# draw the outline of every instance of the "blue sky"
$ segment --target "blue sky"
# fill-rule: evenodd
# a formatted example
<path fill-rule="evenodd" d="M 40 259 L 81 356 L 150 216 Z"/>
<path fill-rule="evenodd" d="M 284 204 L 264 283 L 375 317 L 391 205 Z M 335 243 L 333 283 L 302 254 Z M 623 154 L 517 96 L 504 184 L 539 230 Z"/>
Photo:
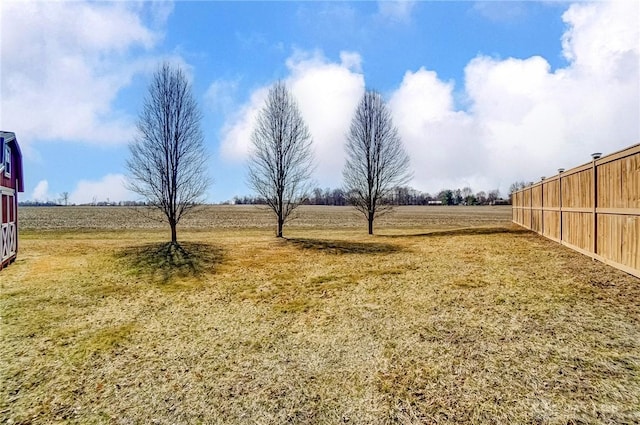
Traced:
<path fill-rule="evenodd" d="M 203 113 L 202 126 L 211 160 L 209 174 L 215 181 L 206 197 L 208 202 L 220 202 L 251 193 L 245 182 L 245 162 L 253 120 L 270 85 L 280 78 L 289 85 L 313 134 L 316 166 L 315 183 L 321 187 L 338 187 L 344 158 L 343 143 L 353 109 L 365 89 L 377 89 L 386 99 L 413 165 L 413 188 L 432 193 L 444 188 L 472 187 L 475 191 L 498 189 L 504 194 L 514 180 L 532 181 L 587 161 L 592 151 L 609 153 L 640 141 L 639 36 L 640 2 L 623 0 L 614 2 L 453 2 L 449 1 L 269 2 L 2 2 L 0 129 L 15 132 L 23 149 L 26 190 L 21 199 L 54 200 L 67 191 L 72 202 L 138 199 L 124 188 L 127 144 L 135 135 L 135 122 L 153 72 L 164 59 L 184 67 Z"/>

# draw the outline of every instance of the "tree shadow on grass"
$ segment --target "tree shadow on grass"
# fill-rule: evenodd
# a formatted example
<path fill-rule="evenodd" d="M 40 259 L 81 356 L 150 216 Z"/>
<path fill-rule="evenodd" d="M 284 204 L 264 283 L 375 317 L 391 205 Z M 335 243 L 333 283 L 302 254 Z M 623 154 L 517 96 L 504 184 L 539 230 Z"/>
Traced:
<path fill-rule="evenodd" d="M 224 256 L 223 249 L 212 245 L 192 242 L 175 243 L 153 243 L 127 248 L 120 252 L 117 256 L 124 262 L 131 273 L 147 277 L 153 280 L 167 283 L 177 278 L 200 277 L 206 274 L 213 274 L 217 266 L 222 263 Z"/>
<path fill-rule="evenodd" d="M 383 235 L 382 237 L 389 238 L 420 237 L 431 237 L 454 236 L 490 235 L 495 234 L 521 234 L 530 233 L 530 230 L 518 227 L 474 227 L 470 228 L 463 228 L 437 231 L 414 234 Z"/>
<path fill-rule="evenodd" d="M 300 238 L 285 239 L 298 248 L 304 250 L 309 250 L 323 252 L 331 254 L 364 254 L 387 253 L 399 252 L 402 248 L 395 245 L 383 243 L 370 243 L 354 242 L 338 240 L 324 240 Z"/>

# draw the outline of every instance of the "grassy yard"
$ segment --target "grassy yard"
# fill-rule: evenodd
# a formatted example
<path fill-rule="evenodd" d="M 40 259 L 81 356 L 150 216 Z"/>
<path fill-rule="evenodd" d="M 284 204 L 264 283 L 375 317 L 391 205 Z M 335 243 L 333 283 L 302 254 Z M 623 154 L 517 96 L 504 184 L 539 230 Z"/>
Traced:
<path fill-rule="evenodd" d="M 269 214 L 253 207 L 207 207 L 184 222 L 178 233 L 182 249 L 167 247 L 168 230 L 127 208 L 22 208 L 19 260 L 0 273 L 0 422 L 5 423 L 189 423 L 260 424 L 515 423 L 550 424 L 640 423 L 640 280 L 511 225 L 509 207 L 406 207 L 378 221 L 377 236 L 366 236 L 366 223 L 346 208 L 308 206 L 285 232 L 286 239 L 277 241 Z"/>

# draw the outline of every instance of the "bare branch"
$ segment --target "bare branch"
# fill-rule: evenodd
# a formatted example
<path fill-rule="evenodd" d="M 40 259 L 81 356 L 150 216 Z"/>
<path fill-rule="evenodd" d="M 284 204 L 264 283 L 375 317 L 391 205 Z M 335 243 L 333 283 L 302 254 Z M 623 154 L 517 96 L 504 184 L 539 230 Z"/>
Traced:
<path fill-rule="evenodd" d="M 349 202 L 367 218 L 369 226 L 369 234 L 373 234 L 373 223 L 376 216 L 391 209 L 391 205 L 385 204 L 393 188 L 407 183 L 411 177 L 409 170 L 409 158 L 404 149 L 397 130 L 393 125 L 391 114 L 379 93 L 367 91 L 363 96 L 353 116 L 347 140 L 346 147 L 347 160 L 343 172 L 344 183 Z"/>
<path fill-rule="evenodd" d="M 202 197 L 210 183 L 206 173 L 206 165 L 207 157 L 200 125 L 202 116 L 192 94 L 191 87 L 181 69 L 165 62 L 154 75 L 142 110 L 139 115 L 137 125 L 138 134 L 136 138 L 129 146 L 130 156 L 126 164 L 128 172 L 128 188 L 142 196 L 150 205 L 162 211 L 171 228 L 172 242 L 177 243 L 176 227 L 183 215 L 202 201 Z"/>
<path fill-rule="evenodd" d="M 295 101 L 283 82 L 278 82 L 270 90 L 265 105 L 259 114 L 252 136 L 253 151 L 249 163 L 248 183 L 266 202 L 276 216 L 278 225 L 277 236 L 282 238 L 282 227 L 295 209 L 307 198 L 309 190 L 308 183 L 312 170 L 311 135 L 303 119 Z"/>

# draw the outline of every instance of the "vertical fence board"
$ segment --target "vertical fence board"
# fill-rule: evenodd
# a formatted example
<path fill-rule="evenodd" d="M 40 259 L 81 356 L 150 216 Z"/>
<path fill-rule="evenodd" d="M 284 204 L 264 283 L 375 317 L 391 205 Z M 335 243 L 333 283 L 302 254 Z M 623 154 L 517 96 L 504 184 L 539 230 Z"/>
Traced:
<path fill-rule="evenodd" d="M 544 230 L 543 235 L 549 238 L 560 240 L 560 213 L 556 211 L 543 211 L 544 223 Z"/>
<path fill-rule="evenodd" d="M 532 223 L 531 230 L 532 230 L 538 233 L 542 233 L 542 222 L 543 218 L 542 215 L 542 211 L 538 210 L 533 210 L 532 213 Z"/>
<path fill-rule="evenodd" d="M 591 247 L 593 246 L 592 231 L 593 223 L 591 214 L 578 212 L 565 212 L 563 215 L 563 231 L 562 240 L 567 244 L 585 251 L 591 251 Z"/>
<path fill-rule="evenodd" d="M 559 208 L 559 178 L 554 180 L 549 180 L 545 181 L 544 188 L 544 199 L 543 203 L 545 208 Z"/>

